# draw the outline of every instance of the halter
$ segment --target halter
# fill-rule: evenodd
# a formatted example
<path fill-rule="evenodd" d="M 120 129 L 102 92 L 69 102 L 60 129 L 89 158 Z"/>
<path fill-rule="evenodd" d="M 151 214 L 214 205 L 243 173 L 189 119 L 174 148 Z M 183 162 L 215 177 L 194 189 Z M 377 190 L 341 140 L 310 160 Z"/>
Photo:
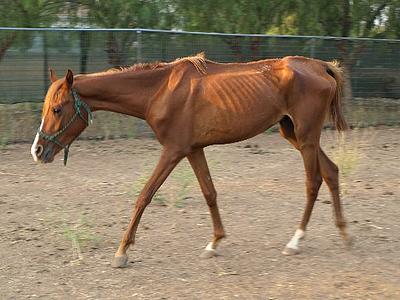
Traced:
<path fill-rule="evenodd" d="M 93 121 L 93 117 L 92 112 L 89 106 L 84 102 L 80 98 L 75 89 L 71 89 L 72 94 L 74 101 L 74 105 L 75 113 L 68 122 L 64 125 L 62 129 L 51 135 L 46 133 L 41 130 L 37 130 L 40 137 L 61 147 L 64 151 L 64 167 L 67 163 L 67 161 L 69 152 L 69 148 L 72 142 L 69 144 L 63 144 L 59 141 L 58 136 L 65 132 L 75 120 L 79 117 L 85 122 L 88 127 Z M 81 107 L 85 109 L 87 113 L 87 119 L 85 119 L 81 111 Z"/>

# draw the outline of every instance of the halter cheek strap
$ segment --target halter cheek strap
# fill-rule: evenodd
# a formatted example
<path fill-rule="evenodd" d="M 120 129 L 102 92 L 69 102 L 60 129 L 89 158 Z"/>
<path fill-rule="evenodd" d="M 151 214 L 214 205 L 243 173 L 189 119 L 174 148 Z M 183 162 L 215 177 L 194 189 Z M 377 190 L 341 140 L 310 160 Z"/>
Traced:
<path fill-rule="evenodd" d="M 69 152 L 69 148 L 72 142 L 68 144 L 64 144 L 59 141 L 58 137 L 68 129 L 71 125 L 78 117 L 83 120 L 86 124 L 88 126 L 93 123 L 93 115 L 91 110 L 89 106 L 84 102 L 80 98 L 78 94 L 75 89 L 71 89 L 72 94 L 74 101 L 74 105 L 75 113 L 71 118 L 60 130 L 55 133 L 51 135 L 46 133 L 41 130 L 38 131 L 39 136 L 44 139 L 57 145 L 64 149 L 64 167 L 67 163 L 67 161 Z M 82 113 L 81 108 L 87 111 L 87 120 Z"/>

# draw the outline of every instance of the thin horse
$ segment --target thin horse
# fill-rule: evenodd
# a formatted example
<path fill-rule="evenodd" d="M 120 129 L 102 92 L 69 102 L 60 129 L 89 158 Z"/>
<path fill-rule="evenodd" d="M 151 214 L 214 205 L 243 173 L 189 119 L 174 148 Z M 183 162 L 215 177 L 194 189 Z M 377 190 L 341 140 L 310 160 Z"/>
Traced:
<path fill-rule="evenodd" d="M 217 196 L 209 171 L 203 148 L 213 144 L 231 143 L 251 138 L 279 122 L 281 135 L 286 139 L 301 153 L 305 166 L 307 200 L 304 214 L 299 227 L 283 251 L 287 256 L 299 252 L 299 240 L 303 238 L 322 180 L 326 182 L 332 195 L 336 224 L 344 240 L 349 241 L 339 195 L 338 168 L 327 156 L 320 147 L 320 135 L 326 115 L 330 115 L 337 130 L 345 130 L 346 124 L 341 109 L 341 93 L 343 85 L 343 75 L 337 64 L 303 57 L 287 57 L 280 59 L 264 60 L 245 63 L 219 63 L 211 61 L 200 55 L 183 58 L 168 63 L 139 64 L 123 69 L 112 69 L 105 72 L 74 76 L 69 69 L 64 78 L 58 80 L 54 72 L 50 71 L 51 84 L 45 98 L 41 124 L 31 149 L 34 160 L 46 163 L 53 161 L 55 155 L 64 148 L 66 161 L 69 146 L 90 122 L 92 111 L 103 110 L 126 114 L 146 120 L 163 147 L 161 157 L 152 175 L 139 195 L 128 227 L 124 234 L 112 263 L 112 267 L 124 267 L 127 262 L 127 250 L 134 242 L 136 233 L 142 214 L 156 192 L 181 159 L 187 157 L 198 180 L 211 214 L 214 231 L 213 238 L 201 256 L 206 257 L 215 256 L 218 243 L 225 235 L 216 200 Z"/>

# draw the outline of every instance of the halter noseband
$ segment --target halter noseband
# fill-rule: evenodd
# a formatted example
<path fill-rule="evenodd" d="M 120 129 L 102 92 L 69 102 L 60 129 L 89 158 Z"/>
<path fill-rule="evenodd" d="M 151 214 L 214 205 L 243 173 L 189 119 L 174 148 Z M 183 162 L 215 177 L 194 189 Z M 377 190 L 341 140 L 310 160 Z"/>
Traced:
<path fill-rule="evenodd" d="M 92 112 L 89 106 L 84 102 L 80 98 L 75 89 L 71 89 L 72 94 L 74 101 L 74 106 L 75 112 L 71 119 L 64 125 L 62 129 L 53 134 L 47 134 L 41 130 L 37 130 L 40 137 L 61 147 L 64 151 L 64 167 L 67 163 L 67 161 L 69 152 L 69 148 L 71 144 L 63 144 L 59 141 L 58 137 L 67 130 L 74 121 L 79 117 L 85 122 L 88 127 L 93 121 L 93 117 Z M 87 113 L 87 118 L 86 120 L 81 111 L 81 107 L 85 109 Z"/>

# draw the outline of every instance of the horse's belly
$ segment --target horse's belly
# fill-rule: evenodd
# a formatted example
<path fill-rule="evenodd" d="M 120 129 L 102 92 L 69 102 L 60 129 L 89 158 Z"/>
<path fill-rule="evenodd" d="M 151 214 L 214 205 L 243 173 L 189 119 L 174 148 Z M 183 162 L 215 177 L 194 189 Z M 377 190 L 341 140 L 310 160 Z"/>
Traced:
<path fill-rule="evenodd" d="M 200 116 L 195 117 L 194 135 L 196 138 L 198 144 L 204 145 L 230 143 L 245 140 L 265 131 L 267 129 L 279 121 L 282 116 L 281 112 L 276 108 L 270 108 L 260 107 L 260 109 L 254 109 L 243 111 L 238 111 L 234 112 L 225 110 L 218 109 L 210 110 Z"/>

